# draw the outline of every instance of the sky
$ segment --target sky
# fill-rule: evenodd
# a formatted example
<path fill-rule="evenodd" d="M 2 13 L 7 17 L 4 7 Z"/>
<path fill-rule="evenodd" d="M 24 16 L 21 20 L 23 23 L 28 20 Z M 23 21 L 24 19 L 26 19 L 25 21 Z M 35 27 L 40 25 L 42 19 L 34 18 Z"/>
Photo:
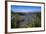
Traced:
<path fill-rule="evenodd" d="M 14 12 L 40 12 L 41 11 L 41 7 L 39 6 L 21 6 L 15 5 L 11 5 L 11 10 Z"/>

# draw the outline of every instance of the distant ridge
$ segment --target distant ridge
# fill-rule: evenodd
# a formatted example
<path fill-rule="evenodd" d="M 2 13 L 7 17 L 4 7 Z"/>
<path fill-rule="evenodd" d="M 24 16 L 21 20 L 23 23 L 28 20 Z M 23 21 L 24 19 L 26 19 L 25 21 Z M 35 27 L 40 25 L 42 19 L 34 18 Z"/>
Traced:
<path fill-rule="evenodd" d="M 22 14 L 29 13 L 42 13 L 40 11 L 38 12 L 15 12 L 11 11 L 11 13 L 16 13 L 14 14 L 19 13 L 24 13 Z"/>

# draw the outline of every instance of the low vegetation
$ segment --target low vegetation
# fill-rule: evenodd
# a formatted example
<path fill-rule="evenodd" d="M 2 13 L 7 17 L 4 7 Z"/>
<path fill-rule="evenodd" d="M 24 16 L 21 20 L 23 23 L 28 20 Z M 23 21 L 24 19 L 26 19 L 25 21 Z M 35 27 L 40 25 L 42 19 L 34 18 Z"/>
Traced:
<path fill-rule="evenodd" d="M 41 13 L 36 13 L 36 17 L 37 17 L 34 21 L 33 20 L 31 24 L 31 22 L 22 26 L 20 26 L 20 24 L 19 17 L 20 19 L 19 15 L 25 15 L 20 13 L 18 14 L 19 13 L 15 13 L 11 12 L 11 16 L 16 16 L 12 19 L 11 20 L 11 28 L 25 28 L 36 27 L 41 27 Z"/>

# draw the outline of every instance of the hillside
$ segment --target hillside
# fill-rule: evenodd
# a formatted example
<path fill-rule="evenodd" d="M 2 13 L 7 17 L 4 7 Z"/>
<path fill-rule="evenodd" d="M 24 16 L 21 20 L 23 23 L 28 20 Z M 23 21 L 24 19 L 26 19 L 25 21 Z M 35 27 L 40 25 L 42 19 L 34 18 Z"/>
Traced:
<path fill-rule="evenodd" d="M 41 13 L 39 12 L 30 12 L 26 13 L 22 12 L 18 12 L 14 13 L 16 12 L 11 12 L 11 17 L 12 15 L 11 19 L 13 17 L 12 21 L 11 22 L 11 28 L 20 28 L 33 27 L 41 27 Z"/>

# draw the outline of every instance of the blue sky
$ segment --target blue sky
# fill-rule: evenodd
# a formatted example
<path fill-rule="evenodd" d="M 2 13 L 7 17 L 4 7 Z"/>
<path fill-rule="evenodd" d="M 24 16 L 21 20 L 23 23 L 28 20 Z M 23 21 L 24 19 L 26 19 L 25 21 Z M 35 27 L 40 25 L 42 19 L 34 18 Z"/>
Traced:
<path fill-rule="evenodd" d="M 40 12 L 41 11 L 41 7 L 39 6 L 21 6 L 15 5 L 11 5 L 11 10 L 14 12 Z"/>

